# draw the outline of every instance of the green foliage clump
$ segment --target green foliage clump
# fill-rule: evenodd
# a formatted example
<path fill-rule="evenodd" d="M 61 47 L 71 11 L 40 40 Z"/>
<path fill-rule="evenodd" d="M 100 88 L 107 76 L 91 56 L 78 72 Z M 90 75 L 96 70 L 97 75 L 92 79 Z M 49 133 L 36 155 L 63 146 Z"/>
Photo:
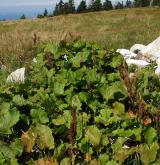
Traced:
<path fill-rule="evenodd" d="M 125 65 L 123 57 L 113 51 L 107 52 L 98 45 L 79 41 L 75 41 L 71 43 L 61 42 L 58 47 L 51 44 L 46 44 L 40 45 L 37 49 L 37 63 L 33 63 L 30 67 L 28 76 L 23 84 L 11 84 L 1 85 L 0 90 L 0 160 L 0 164 L 9 164 L 13 165 L 24 164 L 68 164 L 100 164 L 104 165 L 128 163 L 145 164 L 158 163 L 159 159 L 159 131 L 158 118 L 156 124 L 151 115 L 144 119 L 139 114 L 139 110 L 136 102 L 132 102 L 126 86 L 118 68 Z M 135 86 L 142 97 L 147 103 L 147 111 L 155 117 L 158 113 L 157 106 L 158 102 L 154 105 L 153 100 L 158 93 L 160 87 L 153 87 L 148 78 L 157 84 L 159 81 L 155 75 L 147 74 L 147 71 L 142 71 L 137 79 Z M 152 96 L 145 94 L 146 90 L 152 90 Z"/>

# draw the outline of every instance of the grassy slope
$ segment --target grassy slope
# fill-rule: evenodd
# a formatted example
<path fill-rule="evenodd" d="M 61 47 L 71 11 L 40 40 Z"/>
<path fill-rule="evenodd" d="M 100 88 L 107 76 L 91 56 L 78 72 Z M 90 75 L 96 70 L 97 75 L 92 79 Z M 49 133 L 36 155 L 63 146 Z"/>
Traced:
<path fill-rule="evenodd" d="M 32 38 L 34 32 L 40 37 L 40 41 L 52 41 L 58 43 L 58 41 L 65 38 L 66 34 L 71 33 L 72 37 L 80 36 L 84 40 L 95 41 L 101 44 L 108 49 L 113 48 L 127 48 L 135 43 L 139 43 L 146 44 L 148 43 L 160 35 L 160 8 L 139 8 L 135 9 L 130 9 L 120 10 L 105 12 L 92 13 L 60 16 L 52 18 L 39 19 L 31 20 L 12 21 L 0 22 L 0 60 L 13 66 L 20 65 L 31 56 L 32 52 L 30 52 L 33 44 Z M 16 62 L 16 65 L 11 65 Z M 18 60 L 21 59 L 22 61 Z"/>

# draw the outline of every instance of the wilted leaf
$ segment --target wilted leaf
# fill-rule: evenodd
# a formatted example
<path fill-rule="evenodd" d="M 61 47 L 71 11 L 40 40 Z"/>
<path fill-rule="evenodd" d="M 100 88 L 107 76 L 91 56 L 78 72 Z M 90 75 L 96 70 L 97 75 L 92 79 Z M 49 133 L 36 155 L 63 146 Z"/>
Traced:
<path fill-rule="evenodd" d="M 152 123 L 152 119 L 151 118 L 147 118 L 143 121 L 145 125 L 148 125 Z"/>
<path fill-rule="evenodd" d="M 128 113 L 129 117 L 132 118 L 136 118 L 137 116 L 133 111 L 129 110 Z"/>
<path fill-rule="evenodd" d="M 43 159 L 38 159 L 37 161 L 37 165 L 46 165 L 45 162 L 46 161 L 42 158 Z"/>
<path fill-rule="evenodd" d="M 30 129 L 28 131 L 23 133 L 21 137 L 21 140 L 25 149 L 25 151 L 30 153 L 30 151 L 31 153 L 35 144 L 35 139 L 36 141 L 37 135 L 32 131 L 34 130 Z"/>
<path fill-rule="evenodd" d="M 85 156 L 84 161 L 88 163 L 89 162 L 90 162 L 92 158 L 90 154 L 88 153 L 86 153 Z"/>
<path fill-rule="evenodd" d="M 55 165 L 53 161 L 51 160 L 46 160 L 45 163 L 45 165 Z"/>

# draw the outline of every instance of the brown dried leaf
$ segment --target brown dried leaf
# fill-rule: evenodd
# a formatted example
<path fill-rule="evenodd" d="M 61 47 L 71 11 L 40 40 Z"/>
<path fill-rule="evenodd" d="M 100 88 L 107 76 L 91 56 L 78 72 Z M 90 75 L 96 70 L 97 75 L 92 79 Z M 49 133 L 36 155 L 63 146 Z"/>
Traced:
<path fill-rule="evenodd" d="M 56 164 L 52 162 L 54 161 L 49 160 L 46 160 L 45 163 L 45 165 L 54 165 Z"/>
<path fill-rule="evenodd" d="M 86 163 L 87 161 L 87 163 L 91 161 L 91 159 L 92 159 L 90 154 L 88 153 L 85 154 L 85 159 L 84 159 Z"/>
<path fill-rule="evenodd" d="M 26 152 L 32 152 L 33 148 L 35 144 L 35 139 L 36 139 L 33 132 L 32 134 L 31 132 L 31 134 L 27 132 L 24 132 L 21 137 L 21 140 L 25 149 Z"/>
<path fill-rule="evenodd" d="M 152 119 L 150 118 L 145 118 L 147 119 L 143 120 L 143 123 L 146 125 L 148 125 L 152 123 Z"/>
<path fill-rule="evenodd" d="M 40 159 L 37 161 L 37 165 L 45 165 L 45 163 L 44 159 Z"/>
<path fill-rule="evenodd" d="M 130 109 L 128 112 L 129 117 L 132 118 L 136 118 L 137 115 L 132 111 Z"/>

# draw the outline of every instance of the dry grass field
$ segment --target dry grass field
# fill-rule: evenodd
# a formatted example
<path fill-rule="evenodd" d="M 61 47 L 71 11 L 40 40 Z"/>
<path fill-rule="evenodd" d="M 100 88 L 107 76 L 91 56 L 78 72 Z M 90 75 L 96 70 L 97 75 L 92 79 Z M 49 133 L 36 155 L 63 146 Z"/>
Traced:
<path fill-rule="evenodd" d="M 127 48 L 136 43 L 147 44 L 160 35 L 160 8 L 138 8 L 134 9 L 129 9 L 108 11 L 82 14 L 70 15 L 66 15 L 60 16 L 41 19 L 28 20 L 8 21 L 0 21 L 0 62 L 6 64 L 10 71 L 15 68 L 23 65 L 33 57 L 32 47 L 34 46 L 33 41 L 33 35 L 35 34 L 39 37 L 39 42 L 49 42 L 58 43 L 60 40 L 65 39 L 69 40 L 74 38 L 79 37 L 83 40 L 88 41 L 92 41 L 97 42 L 107 49 L 115 48 Z"/>

